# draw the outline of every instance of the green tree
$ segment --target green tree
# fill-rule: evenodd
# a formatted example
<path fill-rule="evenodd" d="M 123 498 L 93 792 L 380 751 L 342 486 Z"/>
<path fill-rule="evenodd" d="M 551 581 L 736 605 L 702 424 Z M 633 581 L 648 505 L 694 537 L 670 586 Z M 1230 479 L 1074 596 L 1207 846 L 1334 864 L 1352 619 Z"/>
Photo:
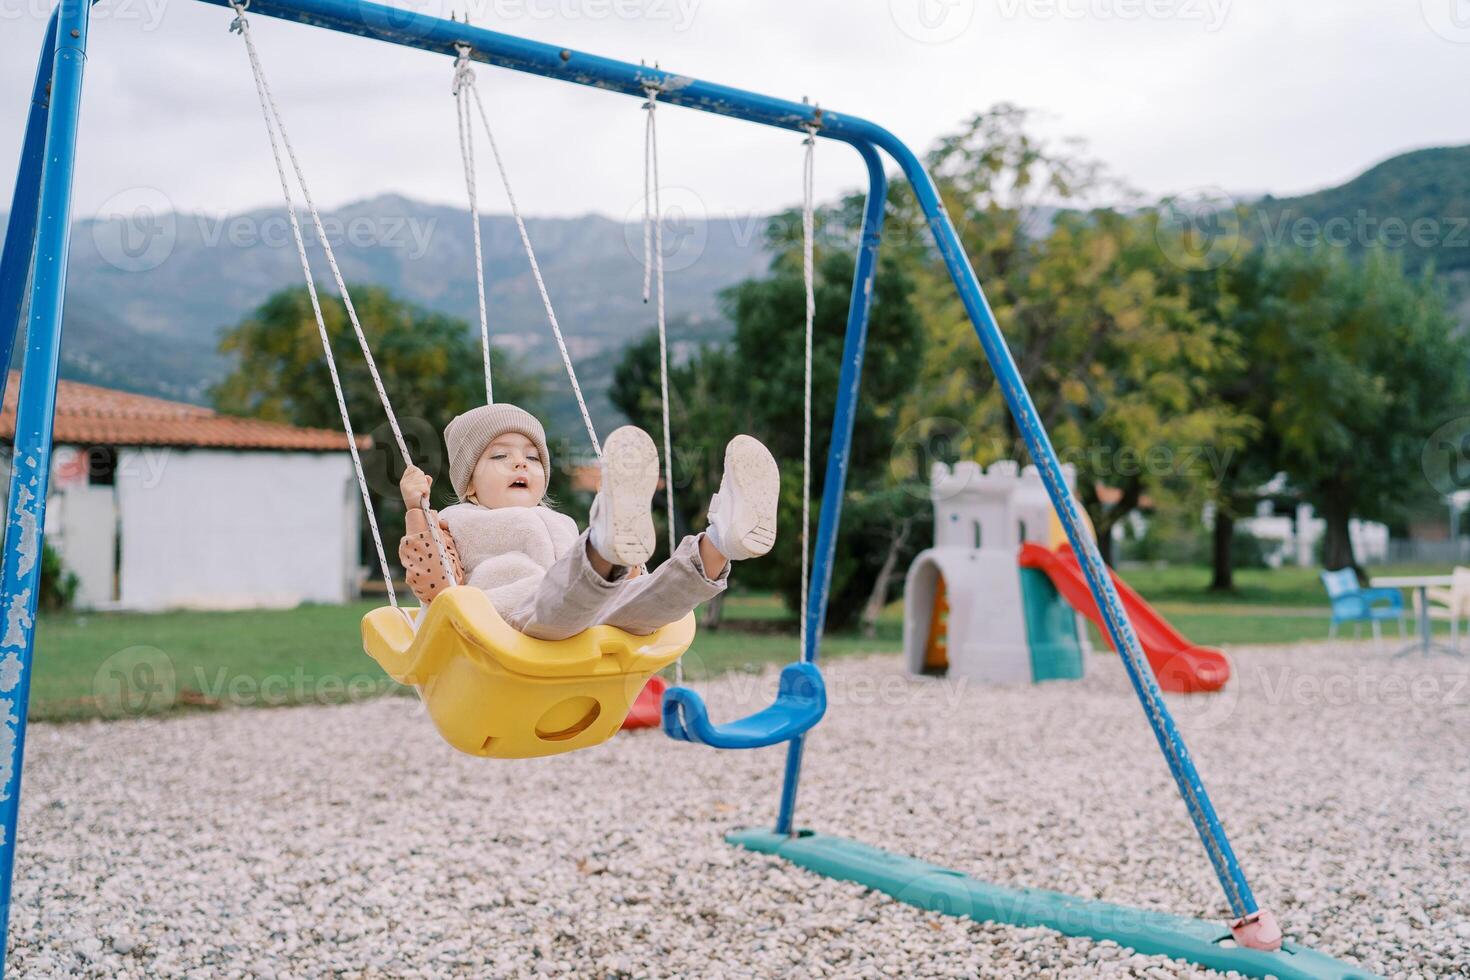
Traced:
<path fill-rule="evenodd" d="M 1260 488 L 1279 472 L 1281 459 L 1280 439 L 1267 423 L 1274 395 L 1271 377 L 1275 365 L 1253 354 L 1261 321 L 1256 312 L 1267 299 L 1266 255 L 1260 251 L 1245 249 L 1236 261 L 1219 265 L 1203 262 L 1186 273 L 1192 306 L 1204 317 L 1232 339 L 1238 356 L 1218 361 L 1208 378 L 1217 398 L 1234 410 L 1244 423 L 1223 445 L 1211 444 L 1217 466 L 1212 496 L 1213 523 L 1210 547 L 1212 570 L 1210 590 L 1228 591 L 1234 588 L 1233 571 L 1247 555 L 1239 554 L 1242 539 L 1236 532 L 1236 521 L 1253 514 Z"/>
<path fill-rule="evenodd" d="M 455 415 L 484 402 L 483 366 L 478 339 L 464 321 L 417 307 L 371 285 L 351 287 L 354 304 L 413 460 L 435 479 L 434 504 L 439 507 L 454 501 L 441 430 Z M 234 361 L 231 371 L 210 391 L 214 406 L 222 412 L 321 428 L 340 429 L 341 419 L 307 291 L 303 286 L 278 291 L 221 338 L 220 350 Z M 399 453 L 340 297 L 324 292 L 321 297 L 324 320 L 356 433 L 371 436 L 373 447 L 362 456 L 389 552 L 402 530 L 403 510 L 396 486 L 402 469 Z M 534 412 L 539 408 L 540 381 L 491 348 L 495 399 L 517 403 Z"/>
<path fill-rule="evenodd" d="M 928 162 L 1043 422 L 1062 458 L 1077 465 L 1079 496 L 1097 530 L 1104 557 L 1111 559 L 1112 529 L 1150 497 L 1156 502 L 1192 507 L 1203 500 L 1211 474 L 1200 448 L 1241 438 L 1249 423 L 1215 397 L 1205 379 L 1233 356 L 1228 336 L 1191 307 L 1183 269 L 1162 247 L 1166 241 L 1153 216 L 1086 207 L 1104 189 L 1116 195 L 1121 189 L 1072 145 L 1053 147 L 1029 136 L 1027 113 L 1005 104 L 972 118 L 964 129 L 942 140 Z M 955 420 L 965 433 L 957 454 L 985 462 L 1025 456 L 1021 437 L 942 263 L 928 250 L 910 249 L 926 343 L 922 382 L 904 414 L 910 424 L 937 417 Z M 900 206 L 911 226 L 912 206 Z"/>
<path fill-rule="evenodd" d="M 1393 521 L 1425 491 L 1420 459 L 1430 432 L 1448 417 L 1463 410 L 1467 394 L 1466 367 L 1470 365 L 1470 340 L 1456 327 L 1433 280 L 1407 278 L 1397 257 L 1372 252 L 1359 262 L 1331 249 L 1274 249 L 1249 257 L 1230 272 L 1234 308 L 1228 319 L 1248 367 L 1242 379 L 1256 390 L 1244 409 L 1259 414 L 1268 454 L 1327 522 L 1322 559 L 1327 568 L 1358 567 L 1349 534 L 1350 519 Z"/>

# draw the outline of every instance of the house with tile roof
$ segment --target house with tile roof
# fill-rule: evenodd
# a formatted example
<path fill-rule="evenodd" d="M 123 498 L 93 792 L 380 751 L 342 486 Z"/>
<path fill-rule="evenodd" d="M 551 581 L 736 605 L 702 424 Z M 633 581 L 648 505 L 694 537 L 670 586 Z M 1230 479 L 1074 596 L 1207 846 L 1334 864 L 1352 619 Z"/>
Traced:
<path fill-rule="evenodd" d="M 230 609 L 293 606 L 303 602 L 341 603 L 357 597 L 366 572 L 359 558 L 361 507 L 345 434 L 340 432 L 223 415 L 204 407 L 62 380 L 57 389 L 52 477 L 44 537 L 79 580 L 77 606 L 97 610 Z M 11 373 L 0 415 L 0 439 L 9 445 L 14 436 L 17 377 Z M 359 436 L 360 449 L 371 441 Z"/>

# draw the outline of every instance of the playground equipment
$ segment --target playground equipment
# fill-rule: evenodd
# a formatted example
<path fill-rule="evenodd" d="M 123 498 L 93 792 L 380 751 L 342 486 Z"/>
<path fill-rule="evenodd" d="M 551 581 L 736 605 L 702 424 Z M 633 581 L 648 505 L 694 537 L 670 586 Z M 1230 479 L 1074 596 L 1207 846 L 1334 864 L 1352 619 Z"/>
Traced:
<path fill-rule="evenodd" d="M 1108 571 L 1162 690 L 1174 693 L 1216 692 L 1228 682 L 1230 675 L 1229 661 L 1221 651 L 1192 644 L 1181 634 L 1115 572 Z M 1019 562 L 1023 569 L 1042 571 L 1070 605 L 1095 624 L 1102 625 L 1102 616 L 1087 587 L 1075 555 L 1066 543 L 1050 549 L 1028 542 L 1022 547 Z"/>
<path fill-rule="evenodd" d="M 624 731 L 657 727 L 661 726 L 662 701 L 667 685 L 661 676 L 655 675 L 650 677 L 636 698 L 621 727 Z"/>
<path fill-rule="evenodd" d="M 793 745 L 822 719 L 827 705 L 824 682 L 815 661 L 815 644 L 809 630 L 802 630 L 799 660 L 783 668 L 774 703 L 746 717 L 721 725 L 712 724 L 701 696 L 682 685 L 682 671 L 678 676 L 680 685 L 665 692 L 663 703 L 663 730 L 668 737 L 720 749 L 753 749 L 787 742 Z M 810 466 L 812 431 L 812 355 L 815 312 L 814 248 L 815 230 L 814 199 L 814 154 L 819 126 L 810 121 L 802 126 L 807 133 L 803 173 L 803 270 L 805 301 L 804 390 L 800 591 L 802 609 L 809 609 L 811 575 L 809 559 L 810 501 Z M 649 236 L 649 213 L 645 213 L 645 263 L 651 251 L 658 285 L 657 323 L 660 342 L 660 372 L 669 510 L 668 524 L 670 553 L 674 548 L 672 452 L 667 443 L 669 430 L 667 354 L 665 326 L 661 221 L 656 222 L 653 243 Z M 656 208 L 658 191 L 655 117 L 657 88 L 650 86 L 645 147 L 645 188 L 651 184 Z"/>
<path fill-rule="evenodd" d="M 984 683 L 1006 684 L 1082 677 L 1085 663 L 1075 611 L 1104 629 L 1105 623 L 1073 552 L 1061 532 L 1037 470 L 1001 459 L 984 470 L 975 462 L 935 463 L 931 473 L 931 495 L 935 509 L 935 546 L 917 555 L 907 574 L 905 592 L 905 657 L 910 673 L 942 673 Z M 1162 691 L 1186 693 L 1216 691 L 1229 679 L 1229 663 L 1222 652 L 1190 643 L 1115 573 L 1108 573 Z M 1076 475 L 1070 466 L 1062 468 L 1070 487 Z"/>
<path fill-rule="evenodd" d="M 718 726 L 710 722 L 704 703 L 694 692 L 679 687 L 668 689 L 663 700 L 663 725 L 665 733 L 674 738 L 722 749 L 747 749 L 767 746 L 790 740 L 811 729 L 824 715 L 827 703 L 824 685 L 816 664 L 800 661 L 784 667 L 779 680 L 777 698 L 773 704 L 748 717 Z"/>
<path fill-rule="evenodd" d="M 362 622 L 364 647 L 395 681 L 416 687 L 439 733 L 455 748 L 472 755 L 499 758 L 525 758 L 558 754 L 602 743 L 616 734 L 651 675 L 677 658 L 688 646 L 696 630 L 693 614 L 648 636 L 634 636 L 606 626 L 594 627 L 567 640 L 552 642 L 530 638 L 504 623 L 483 591 L 472 586 L 456 586 L 435 597 L 416 631 L 409 618 L 390 606 L 371 611 Z"/>
<path fill-rule="evenodd" d="M 776 829 L 730 834 L 736 845 L 780 855 L 817 872 L 864 882 L 922 907 L 1122 942 L 1142 952 L 1181 956 L 1214 968 L 1286 978 L 1362 976 L 1361 972 L 1294 944 L 1283 944 L 1270 911 L 1259 908 L 1161 694 L 1068 487 L 1063 472 L 933 182 L 914 153 L 885 129 L 858 117 L 514 37 L 365 0 L 253 0 L 249 12 L 456 57 L 463 46 L 472 60 L 646 99 L 648 86 L 658 87 L 660 101 L 833 140 L 853 147 L 865 164 L 869 185 L 852 289 L 809 596 L 804 609 L 805 662 L 817 662 L 849 451 L 888 183 L 878 151 L 889 153 L 909 182 L 1058 517 L 1225 894 L 1232 922 L 1226 926 L 1021 889 L 1006 889 L 856 844 L 797 830 L 793 819 L 806 735 L 790 739 Z M 0 587 L 7 613 L 0 640 L 8 757 L 0 803 L 0 904 L 9 909 L 38 591 L 71 211 L 76 134 L 90 19 L 87 0 L 65 0 L 52 15 L 41 51 L 0 268 L 0 361 L 10 355 L 22 309 L 28 316 Z"/>
<path fill-rule="evenodd" d="M 619 730 L 650 674 L 683 655 L 694 635 L 693 617 L 644 638 L 605 626 L 562 641 L 540 641 L 509 628 L 482 594 L 451 587 L 415 614 L 399 608 L 299 222 L 285 163 L 290 163 L 405 467 L 413 465 L 392 405 L 264 71 L 246 14 L 245 0 L 231 0 L 237 16 L 231 26 L 245 44 L 296 249 L 376 548 L 390 605 L 367 615 L 362 624 L 364 647 L 393 678 L 415 686 L 444 740 L 465 752 L 485 757 L 524 758 L 555 754 L 598 745 Z M 494 401 L 471 118 L 477 114 L 496 163 L 523 248 L 594 453 L 603 452 L 478 89 L 467 43 L 455 43 L 454 78 L 458 135 L 474 233 L 482 357 L 487 404 Z M 702 704 L 692 691 L 670 691 L 666 718 L 685 710 L 689 724 L 665 724 L 671 736 L 733 749 L 773 744 L 805 731 L 818 721 L 826 699 L 806 696 L 813 686 L 820 692 L 821 676 L 815 664 L 803 664 L 801 691 L 783 686 L 776 704 L 723 734 L 709 723 Z M 811 198 L 813 138 L 809 131 L 805 172 L 807 318 L 806 431 L 810 443 L 811 341 L 814 307 Z M 448 582 L 456 578 L 426 493 L 419 503 Z M 645 185 L 655 175 L 653 121 L 657 86 L 649 82 Z M 673 489 L 665 356 L 661 357 L 667 489 Z M 661 353 L 666 352 L 662 252 L 657 255 Z M 803 590 L 807 580 L 806 525 L 803 521 Z M 670 553 L 676 545 L 670 504 Z"/>
<path fill-rule="evenodd" d="M 979 682 L 1005 684 L 1083 676 L 1084 663 L 1076 622 L 1044 575 L 1017 570 L 1016 553 L 1022 541 L 1045 541 L 1050 532 L 1054 514 L 1037 469 L 1001 459 L 984 471 L 977 462 L 961 461 L 952 468 L 936 462 L 931 469 L 930 487 L 934 510 L 935 545 L 914 557 L 905 581 L 905 657 L 910 673 L 942 673 Z M 1065 466 L 1062 475 L 1070 492 L 1076 474 L 1072 467 Z"/>

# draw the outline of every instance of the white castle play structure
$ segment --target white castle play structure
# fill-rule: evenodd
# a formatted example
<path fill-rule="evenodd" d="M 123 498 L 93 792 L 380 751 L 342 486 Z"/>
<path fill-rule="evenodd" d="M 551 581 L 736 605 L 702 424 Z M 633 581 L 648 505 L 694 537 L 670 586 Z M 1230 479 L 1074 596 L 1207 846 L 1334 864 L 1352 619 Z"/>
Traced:
<path fill-rule="evenodd" d="M 1050 547 L 1060 528 L 1036 467 L 1021 469 L 1015 461 L 1001 459 L 984 471 L 976 462 L 934 463 L 931 472 L 931 497 L 934 507 L 934 547 L 919 553 L 908 571 L 905 588 L 905 648 L 907 668 L 913 673 L 942 671 L 974 681 L 1006 684 L 1083 675 L 1083 661 L 1076 618 L 1044 576 L 1018 566 L 1018 551 L 1025 541 Z M 1075 468 L 1063 466 L 1070 487 L 1075 481 Z M 1037 621 L 1028 631 L 1028 618 Z"/>
<path fill-rule="evenodd" d="M 1087 635 L 1081 616 L 1099 622 L 1100 617 L 1036 469 L 1001 459 L 985 470 L 972 461 L 932 465 L 930 494 L 934 507 L 934 546 L 920 553 L 909 568 L 905 586 L 905 659 L 910 673 L 942 674 L 984 683 L 1011 684 L 1082 677 Z M 1185 692 L 1216 690 L 1228 680 L 1229 666 L 1220 652 L 1192 645 L 1114 573 L 1119 595 L 1163 690 Z M 1063 466 L 1069 486 L 1075 485 L 1075 468 Z"/>

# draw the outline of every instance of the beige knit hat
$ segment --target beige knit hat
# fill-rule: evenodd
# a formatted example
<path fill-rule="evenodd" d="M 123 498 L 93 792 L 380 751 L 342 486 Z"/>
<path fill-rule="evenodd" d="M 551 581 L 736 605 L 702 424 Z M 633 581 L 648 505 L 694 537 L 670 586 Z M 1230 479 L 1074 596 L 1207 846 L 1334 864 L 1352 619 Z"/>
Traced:
<path fill-rule="evenodd" d="M 464 501 L 470 492 L 470 483 L 475 467 L 486 448 L 494 439 L 508 432 L 522 433 L 533 442 L 538 450 L 548 481 L 550 476 L 550 457 L 543 425 L 530 413 L 510 403 L 491 403 L 468 411 L 456 417 L 445 427 L 444 436 L 450 459 L 450 480 L 459 500 Z"/>

